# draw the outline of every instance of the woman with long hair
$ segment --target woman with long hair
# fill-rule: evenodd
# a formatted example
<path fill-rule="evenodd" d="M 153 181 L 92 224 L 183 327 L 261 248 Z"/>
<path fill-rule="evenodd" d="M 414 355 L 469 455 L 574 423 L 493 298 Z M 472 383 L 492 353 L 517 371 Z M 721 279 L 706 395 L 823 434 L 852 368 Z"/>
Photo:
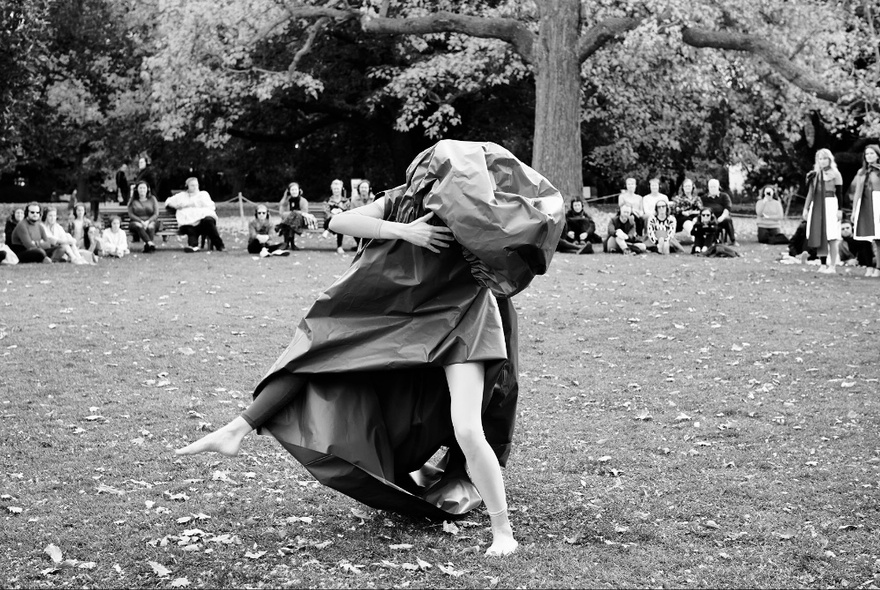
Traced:
<path fill-rule="evenodd" d="M 841 238 L 840 223 L 842 215 L 840 204 L 842 196 L 842 178 L 831 151 L 824 148 L 816 151 L 814 168 L 806 175 L 808 189 L 802 218 L 807 222 L 807 247 L 816 248 L 818 257 L 827 257 L 827 262 L 817 271 L 824 274 L 834 274 L 839 260 L 839 242 Z"/>
<path fill-rule="evenodd" d="M 703 207 L 702 201 L 696 191 L 694 181 L 690 178 L 685 178 L 671 201 L 671 211 L 676 219 L 676 231 L 684 233 L 689 236 L 693 227 L 694 223 L 698 218 Z"/>
<path fill-rule="evenodd" d="M 159 228 L 158 226 L 159 206 L 149 184 L 146 180 L 139 180 L 137 184 L 134 193 L 129 201 L 127 210 L 129 219 L 129 229 L 144 242 L 143 253 L 153 253 L 156 249 L 154 241 L 155 235 Z"/>
<path fill-rule="evenodd" d="M 852 183 L 853 217 L 853 237 L 857 240 L 868 241 L 872 243 L 874 255 L 874 267 L 869 267 L 866 272 L 866 277 L 880 277 L 880 146 L 870 143 L 863 152 L 863 162 Z"/>

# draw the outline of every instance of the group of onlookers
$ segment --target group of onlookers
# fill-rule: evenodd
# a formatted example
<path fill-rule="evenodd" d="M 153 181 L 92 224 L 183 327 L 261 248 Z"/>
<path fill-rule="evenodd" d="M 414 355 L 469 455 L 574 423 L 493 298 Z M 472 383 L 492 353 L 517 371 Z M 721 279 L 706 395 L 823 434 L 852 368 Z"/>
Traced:
<path fill-rule="evenodd" d="M 110 227 L 100 228 L 85 216 L 85 208 L 82 203 L 75 205 L 74 213 L 63 226 L 58 219 L 58 209 L 53 206 L 44 208 L 35 201 L 22 208 L 15 208 L 5 223 L 5 240 L 0 253 L 0 262 L 5 264 L 69 262 L 75 264 L 95 264 L 101 256 L 121 257 L 129 252 L 126 234 L 121 229 L 121 219 L 117 216 L 112 217 Z"/>
<path fill-rule="evenodd" d="M 566 227 L 558 248 L 561 252 L 593 253 L 597 244 L 602 244 L 605 252 L 631 254 L 654 252 L 661 254 L 685 251 L 685 245 L 691 245 L 692 254 L 715 255 L 735 255 L 735 251 L 723 244 L 728 240 L 731 246 L 737 246 L 733 221 L 731 215 L 732 204 L 730 196 L 720 190 L 720 184 L 715 178 L 707 182 L 707 192 L 701 196 L 696 192 L 693 180 L 687 177 L 671 199 L 660 191 L 660 181 L 657 177 L 649 181 L 650 192 L 643 196 L 636 193 L 637 179 L 628 178 L 618 198 L 618 207 L 608 224 L 604 239 L 597 234 L 595 224 L 586 212 L 582 199 L 573 199 L 566 216 Z"/>

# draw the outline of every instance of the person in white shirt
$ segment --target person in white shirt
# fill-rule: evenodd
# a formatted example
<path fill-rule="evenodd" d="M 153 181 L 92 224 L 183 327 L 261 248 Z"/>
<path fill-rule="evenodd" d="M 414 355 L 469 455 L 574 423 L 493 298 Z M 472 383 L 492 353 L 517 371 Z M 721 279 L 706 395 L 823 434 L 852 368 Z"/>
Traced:
<path fill-rule="evenodd" d="M 662 200 L 669 204 L 669 199 L 667 195 L 659 192 L 660 182 L 659 178 L 652 178 L 649 182 L 650 193 L 643 196 L 643 201 L 642 203 L 646 219 L 649 220 L 656 215 L 656 203 Z"/>
<path fill-rule="evenodd" d="M 45 220 L 43 224 L 50 239 L 57 248 L 56 250 L 57 258 L 53 256 L 54 261 L 66 261 L 76 264 L 88 264 L 80 254 L 76 244 L 75 238 L 65 231 L 63 227 L 57 222 L 57 210 L 54 206 L 46 209 Z"/>
<path fill-rule="evenodd" d="M 195 177 L 191 177 L 186 180 L 187 190 L 170 197 L 165 203 L 165 207 L 174 210 L 180 233 L 186 234 L 188 243 L 185 249 L 186 252 L 195 252 L 199 250 L 199 237 L 204 236 L 210 240 L 212 247 L 218 251 L 223 251 L 225 246 L 216 226 L 217 219 L 216 212 L 216 207 L 208 192 L 199 190 L 199 182 Z"/>
<path fill-rule="evenodd" d="M 102 242 L 104 255 L 108 256 L 121 258 L 130 252 L 128 245 L 126 233 L 121 228 L 121 218 L 115 215 L 110 218 L 110 227 L 103 230 L 102 237 Z"/>

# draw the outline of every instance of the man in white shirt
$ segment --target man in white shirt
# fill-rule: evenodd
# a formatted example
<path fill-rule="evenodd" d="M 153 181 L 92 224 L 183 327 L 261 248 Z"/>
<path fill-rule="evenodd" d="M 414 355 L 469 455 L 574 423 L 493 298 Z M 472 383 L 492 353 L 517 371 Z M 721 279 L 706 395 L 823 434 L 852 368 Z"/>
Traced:
<path fill-rule="evenodd" d="M 643 196 L 643 208 L 645 213 L 645 217 L 648 221 L 655 215 L 657 202 L 662 200 L 669 204 L 668 196 L 659 192 L 660 182 L 659 178 L 654 178 L 649 181 L 650 193 Z"/>
<path fill-rule="evenodd" d="M 186 234 L 188 243 L 185 249 L 186 252 L 195 252 L 199 250 L 199 238 L 203 235 L 210 240 L 212 247 L 218 251 L 223 251 L 225 246 L 216 226 L 216 207 L 208 192 L 199 190 L 199 182 L 195 177 L 191 177 L 186 180 L 187 190 L 171 197 L 165 202 L 165 206 L 174 210 L 180 233 Z"/>

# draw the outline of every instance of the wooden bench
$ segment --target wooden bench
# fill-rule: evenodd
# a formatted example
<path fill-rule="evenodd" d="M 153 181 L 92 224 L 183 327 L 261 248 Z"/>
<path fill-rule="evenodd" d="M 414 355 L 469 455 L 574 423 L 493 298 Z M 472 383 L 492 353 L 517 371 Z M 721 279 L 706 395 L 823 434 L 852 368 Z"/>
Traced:
<path fill-rule="evenodd" d="M 102 206 L 100 209 L 101 219 L 105 227 L 110 227 L 110 217 L 117 216 L 121 218 L 121 229 L 132 234 L 132 242 L 139 242 L 139 236 L 131 231 L 130 233 L 129 219 L 126 207 L 116 206 Z M 162 229 L 156 233 L 156 236 L 162 236 L 163 242 L 167 242 L 168 237 L 181 235 L 179 229 L 175 214 L 162 207 L 160 210 L 158 218 L 161 223 Z"/>

